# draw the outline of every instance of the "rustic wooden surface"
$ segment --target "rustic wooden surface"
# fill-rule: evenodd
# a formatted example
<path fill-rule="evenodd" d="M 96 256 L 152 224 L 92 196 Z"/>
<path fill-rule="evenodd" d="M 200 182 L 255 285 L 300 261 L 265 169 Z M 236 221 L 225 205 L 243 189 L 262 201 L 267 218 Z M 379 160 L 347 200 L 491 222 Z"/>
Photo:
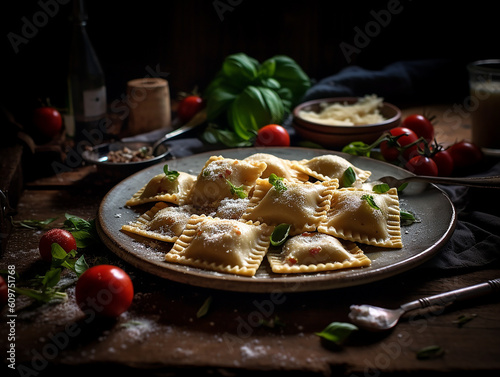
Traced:
<path fill-rule="evenodd" d="M 29 308 L 27 300 L 18 299 L 16 303 L 15 334 L 15 364 L 40 375 L 67 373 L 75 376 L 105 371 L 114 373 L 131 369 L 140 371 L 141 375 L 156 374 L 175 375 L 191 371 L 201 375 L 252 375 L 257 371 L 274 375 L 287 373 L 320 375 L 370 376 L 391 375 L 417 376 L 423 374 L 475 376 L 500 370 L 500 303 L 498 294 L 454 304 L 446 308 L 432 308 L 407 315 L 393 331 L 376 334 L 360 331 L 349 338 L 342 347 L 333 347 L 315 335 L 333 321 L 346 321 L 350 305 L 363 303 L 389 307 L 395 307 L 408 301 L 500 277 L 500 266 L 490 266 L 484 269 L 444 272 L 420 267 L 397 276 L 363 286 L 309 293 L 293 293 L 253 294 L 226 292 L 188 286 L 150 276 L 117 259 L 105 249 L 98 249 L 91 252 L 125 268 L 133 279 L 135 294 L 132 307 L 115 321 L 87 320 L 74 302 L 74 286 L 68 289 L 68 302 Z M 51 226 L 61 226 L 66 213 L 89 219 L 95 217 L 99 203 L 114 183 L 99 175 L 94 167 L 88 167 L 28 183 L 19 203 L 13 220 L 59 218 Z M 0 258 L 1 270 L 13 264 L 21 279 L 43 269 L 37 247 L 42 231 L 14 227 L 7 241 L 7 248 Z M 419 360 L 416 356 L 418 349 L 437 344 L 445 350 L 442 356 L 429 360 Z M 7 354 L 7 311 L 5 307 L 1 312 L 0 343 L 2 355 Z M 452 134 L 446 131 L 443 121 L 439 123 L 451 142 L 458 134 L 467 136 L 466 121 L 460 121 Z M 213 298 L 208 314 L 198 319 L 196 313 L 208 296 Z M 475 315 L 473 320 L 460 327 L 454 322 L 462 315 Z M 261 323 L 278 318 L 281 325 L 267 326 Z"/>

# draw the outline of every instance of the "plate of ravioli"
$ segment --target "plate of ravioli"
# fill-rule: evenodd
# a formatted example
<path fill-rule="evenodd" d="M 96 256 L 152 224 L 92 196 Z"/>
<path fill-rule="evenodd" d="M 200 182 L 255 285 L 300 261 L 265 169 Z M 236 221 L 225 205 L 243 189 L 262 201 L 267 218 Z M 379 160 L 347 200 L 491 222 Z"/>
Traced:
<path fill-rule="evenodd" d="M 402 178 L 412 173 L 382 161 L 326 150 L 290 147 L 232 149 L 207 152 L 168 161 L 145 169 L 127 178 L 111 189 L 101 202 L 97 219 L 97 228 L 102 241 L 121 259 L 148 273 L 185 284 L 223 290 L 247 292 L 294 292 L 332 289 L 364 284 L 390 277 L 416 267 L 433 257 L 452 235 L 456 221 L 455 209 L 446 194 L 435 185 L 411 184 L 401 192 L 394 188 L 380 190 L 378 178 L 388 175 Z M 401 224 L 401 211 L 414 215 L 416 221 L 409 225 Z"/>

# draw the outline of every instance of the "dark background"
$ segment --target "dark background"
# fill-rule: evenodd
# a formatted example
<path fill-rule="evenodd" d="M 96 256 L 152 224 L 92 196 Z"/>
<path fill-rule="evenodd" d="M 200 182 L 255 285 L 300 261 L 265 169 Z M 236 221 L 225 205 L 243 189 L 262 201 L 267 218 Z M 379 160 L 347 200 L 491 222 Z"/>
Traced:
<path fill-rule="evenodd" d="M 459 69 L 446 72 L 448 82 L 462 89 L 467 83 L 465 64 L 473 60 L 499 57 L 498 28 L 498 14 L 493 8 L 494 3 L 481 0 L 472 2 L 403 0 L 397 1 L 239 0 L 187 0 L 157 1 L 146 0 L 127 2 L 114 0 L 104 1 L 87 0 L 88 20 L 87 30 L 105 71 L 109 102 L 121 98 L 126 92 L 127 80 L 146 76 L 149 69 L 167 73 L 172 98 L 180 91 L 191 91 L 196 85 L 202 91 L 220 67 L 224 58 L 231 53 L 243 52 L 261 61 L 278 54 L 285 54 L 293 58 L 313 80 L 317 80 L 329 76 L 350 65 L 376 70 L 396 61 L 447 58 Z M 71 27 L 69 20 L 72 4 L 60 4 L 53 0 L 4 2 L 0 23 L 2 30 L 2 102 L 20 121 L 27 120 L 38 98 L 50 98 L 54 106 L 64 107 L 66 100 L 66 79 Z M 9 32 L 22 35 L 23 17 L 31 21 L 35 15 L 43 9 L 41 4 L 57 6 L 57 10 L 26 44 L 21 44 L 16 54 L 8 38 Z M 356 47 L 355 40 L 358 30 L 366 30 L 371 26 L 372 35 L 366 45 L 347 59 L 340 47 L 342 43 Z M 400 12 L 391 14 L 385 25 L 374 25 L 374 12 L 387 15 L 389 8 L 395 6 Z M 446 88 L 434 87 L 429 89 L 429 101 L 435 99 Z"/>

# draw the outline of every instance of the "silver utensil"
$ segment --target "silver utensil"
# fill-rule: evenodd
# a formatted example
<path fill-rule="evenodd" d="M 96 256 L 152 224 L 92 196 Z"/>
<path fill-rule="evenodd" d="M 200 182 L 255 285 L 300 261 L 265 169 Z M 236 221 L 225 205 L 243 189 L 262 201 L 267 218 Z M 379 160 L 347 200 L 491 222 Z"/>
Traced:
<path fill-rule="evenodd" d="M 500 188 L 500 176 L 476 177 L 467 177 L 463 178 L 457 177 L 444 177 L 422 176 L 411 176 L 399 179 L 391 176 L 385 176 L 377 180 L 389 185 L 391 187 L 400 187 L 403 183 L 415 181 L 418 182 L 425 182 L 438 184 L 457 185 L 486 188 Z"/>
<path fill-rule="evenodd" d="M 189 121 L 181 127 L 174 130 L 170 132 L 165 135 L 160 139 L 153 144 L 152 149 L 152 155 L 154 156 L 158 153 L 158 148 L 164 143 L 169 140 L 193 129 L 204 123 L 206 119 L 206 111 L 200 111 Z"/>
<path fill-rule="evenodd" d="M 429 307 L 435 305 L 445 306 L 451 304 L 456 301 L 477 297 L 500 291 L 500 279 L 494 279 L 483 283 L 419 299 L 402 305 L 396 309 L 389 309 L 368 305 L 352 305 L 348 316 L 352 323 L 358 326 L 371 331 L 381 331 L 393 328 L 398 322 L 402 315 L 409 311 L 417 309 Z"/>

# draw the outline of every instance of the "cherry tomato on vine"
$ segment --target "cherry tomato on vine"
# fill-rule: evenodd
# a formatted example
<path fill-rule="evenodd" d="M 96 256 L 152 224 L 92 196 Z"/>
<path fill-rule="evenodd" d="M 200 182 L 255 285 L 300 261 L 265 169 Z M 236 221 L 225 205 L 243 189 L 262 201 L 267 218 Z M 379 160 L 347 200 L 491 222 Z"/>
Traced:
<path fill-rule="evenodd" d="M 0 276 L 0 308 L 7 304 L 8 300 L 8 288 L 7 284 L 2 276 Z"/>
<path fill-rule="evenodd" d="M 438 175 L 444 177 L 449 176 L 452 174 L 454 166 L 453 160 L 448 150 L 440 150 L 431 157 L 431 158 L 436 164 L 438 168 Z"/>
<path fill-rule="evenodd" d="M 433 176 L 438 176 L 438 168 L 435 162 L 430 158 L 422 155 L 418 155 L 413 157 L 406 163 L 405 168 L 411 172 L 418 175 Z"/>
<path fill-rule="evenodd" d="M 178 106 L 177 113 L 179 120 L 183 123 L 185 123 L 192 119 L 197 113 L 203 109 L 204 105 L 204 100 L 199 96 L 195 95 L 191 95 L 186 97 L 181 100 Z"/>
<path fill-rule="evenodd" d="M 33 122 L 37 129 L 41 131 L 45 135 L 51 138 L 57 135 L 60 131 L 62 127 L 62 117 L 60 113 L 56 108 L 45 106 L 35 109 L 33 116 Z"/>
<path fill-rule="evenodd" d="M 77 250 L 77 246 L 76 241 L 74 237 L 69 231 L 62 229 L 55 228 L 50 230 L 43 234 L 39 242 L 39 251 L 42 259 L 49 262 L 52 260 L 52 254 L 51 252 L 53 243 L 57 243 L 68 253 L 72 250 Z"/>
<path fill-rule="evenodd" d="M 134 291 L 133 284 L 128 274 L 120 268 L 112 265 L 96 265 L 86 270 L 78 279 L 75 289 L 75 295 L 78 306 L 85 312 L 90 311 L 98 316 L 105 317 L 117 317 L 128 309 L 133 301 Z"/>
<path fill-rule="evenodd" d="M 406 117 L 402 122 L 401 126 L 408 128 L 415 132 L 418 137 L 423 137 L 426 141 L 431 142 L 434 138 L 434 127 L 428 118 L 422 115 L 418 114 L 413 114 Z"/>
<path fill-rule="evenodd" d="M 405 127 L 396 127 L 389 131 L 390 135 L 398 139 L 393 141 L 394 140 L 385 141 L 381 142 L 380 147 L 381 153 L 385 160 L 391 162 L 396 160 L 401 154 L 400 149 L 408 148 L 403 151 L 403 155 L 407 158 L 413 152 L 417 150 L 417 146 L 415 145 L 408 147 L 408 145 L 413 143 L 418 140 L 418 136 L 411 130 Z"/>
<path fill-rule="evenodd" d="M 256 146 L 290 146 L 290 137 L 288 132 L 283 126 L 275 124 L 270 124 L 263 127 L 258 130 L 257 137 L 255 143 Z"/>
<path fill-rule="evenodd" d="M 483 158 L 483 154 L 481 150 L 478 146 L 471 142 L 461 141 L 454 144 L 447 149 L 453 160 L 455 168 L 467 168 L 472 166 L 480 162 Z"/>

